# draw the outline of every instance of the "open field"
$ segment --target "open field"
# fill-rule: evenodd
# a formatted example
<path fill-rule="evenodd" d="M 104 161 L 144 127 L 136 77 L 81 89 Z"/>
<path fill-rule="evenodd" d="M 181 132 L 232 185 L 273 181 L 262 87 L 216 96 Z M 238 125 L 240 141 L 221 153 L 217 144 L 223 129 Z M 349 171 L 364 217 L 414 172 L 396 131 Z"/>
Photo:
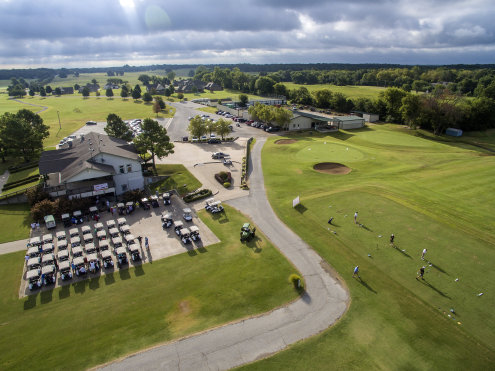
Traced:
<path fill-rule="evenodd" d="M 329 84 L 325 84 L 305 85 L 286 82 L 282 83 L 289 89 L 296 89 L 300 87 L 305 87 L 311 92 L 318 90 L 327 89 L 331 90 L 333 92 L 339 92 L 345 95 L 349 98 L 369 98 L 374 99 L 378 98 L 380 92 L 386 89 L 382 87 L 366 86 L 338 86 Z"/>
<path fill-rule="evenodd" d="M 318 336 L 290 347 L 287 351 L 248 366 L 243 369 L 309 369 L 313 370 L 334 369 L 490 369 L 495 361 L 495 319 L 491 313 L 495 303 L 492 291 L 495 274 L 491 266 L 494 259 L 495 231 L 492 203 L 495 178 L 495 157 L 482 149 L 464 144 L 439 142 L 415 136 L 408 130 L 389 125 L 376 126 L 327 136 L 298 134 L 288 137 L 298 142 L 280 146 L 270 139 L 263 151 L 263 166 L 267 191 L 272 205 L 280 217 L 338 271 L 348 284 L 352 299 L 349 311 L 338 324 Z M 353 169 L 348 175 L 321 174 L 312 169 L 318 162 L 339 162 Z M 417 272 L 422 265 L 426 266 L 425 280 L 415 280 Z M 301 205 L 294 210 L 291 206 L 291 200 L 300 194 Z M 361 279 L 352 278 L 353 267 L 360 266 Z M 391 232 L 395 234 L 395 248 L 388 243 Z M 425 262 L 420 259 L 422 248 L 428 248 Z M 357 210 L 359 225 L 354 224 L 353 215 Z M 326 223 L 330 217 L 334 217 L 333 226 Z"/>
<path fill-rule="evenodd" d="M 0 369 L 59 369 L 68 365 L 74 370 L 85 369 L 152 345 L 161 343 L 256 313 L 261 313 L 296 298 L 296 293 L 287 278 L 295 270 L 276 249 L 261 235 L 246 245 L 239 242 L 239 228 L 247 219 L 232 208 L 226 207 L 226 213 L 214 217 L 202 210 L 199 214 L 201 218 L 222 242 L 191 254 L 186 253 L 127 270 L 45 292 L 18 300 L 19 279 L 22 271 L 23 252 L 9 254 L 0 256 L 0 301 L 2 309 L 0 316 Z"/>
<path fill-rule="evenodd" d="M 104 97 L 97 98 L 93 96 L 87 99 L 79 95 L 67 95 L 58 97 L 54 96 L 40 97 L 25 97 L 22 101 L 28 103 L 48 107 L 48 109 L 40 113 L 45 123 L 50 126 L 50 136 L 46 139 L 44 144 L 47 146 L 58 144 L 60 140 L 86 124 L 86 121 L 92 120 L 99 121 L 105 121 L 108 113 L 115 113 L 124 119 L 145 118 L 149 117 L 152 118 L 156 117 L 152 110 L 152 104 L 146 104 L 141 100 L 135 101 L 132 99 L 123 100 L 119 96 L 112 99 Z M 0 98 L 0 108 L 2 108 L 1 114 L 7 111 L 16 112 L 20 109 L 25 108 L 31 109 L 34 107 L 8 100 L 6 95 Z M 175 111 L 173 107 L 167 106 L 167 110 L 172 110 L 172 112 L 164 113 L 159 114 L 159 117 L 172 117 Z M 60 113 L 61 129 L 59 127 L 57 111 Z M 35 111 L 42 109 L 38 108 Z"/>
<path fill-rule="evenodd" d="M 245 94 L 238 91 L 227 89 L 220 91 L 216 91 L 212 92 L 206 91 L 203 93 L 187 93 L 183 96 L 190 101 L 194 99 L 204 98 L 215 99 L 223 99 L 230 98 L 234 101 L 238 101 L 239 94 Z M 250 94 L 246 94 L 249 100 L 263 99 L 263 97 L 256 95 Z M 177 100 L 177 93 L 176 93 L 171 96 Z"/>
<path fill-rule="evenodd" d="M 155 183 L 149 187 L 153 192 L 158 189 L 172 190 L 175 189 L 182 195 L 196 190 L 201 187 L 201 184 L 197 178 L 192 174 L 181 164 L 173 165 L 175 164 L 157 164 L 156 166 L 158 175 L 162 176 L 167 175 L 170 177 L 166 179 Z"/>
<path fill-rule="evenodd" d="M 30 224 L 32 223 L 29 206 L 26 204 L 13 204 L 9 205 L 0 205 L 0 224 L 1 228 L 0 237 L 0 243 L 2 243 L 29 238 Z"/>

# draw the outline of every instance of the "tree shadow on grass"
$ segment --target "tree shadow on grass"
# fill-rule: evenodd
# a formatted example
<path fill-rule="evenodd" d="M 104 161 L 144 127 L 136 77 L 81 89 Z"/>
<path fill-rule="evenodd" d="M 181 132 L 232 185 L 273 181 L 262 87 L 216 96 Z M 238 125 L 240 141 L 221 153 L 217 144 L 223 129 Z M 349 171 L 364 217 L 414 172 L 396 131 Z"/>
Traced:
<path fill-rule="evenodd" d="M 377 291 L 376 291 L 363 280 L 360 278 L 358 278 L 357 281 L 363 286 L 367 289 L 374 293 L 375 294 L 377 294 Z"/>
<path fill-rule="evenodd" d="M 295 210 L 302 214 L 308 210 L 303 204 L 300 203 L 294 207 Z"/>
<path fill-rule="evenodd" d="M 70 285 L 62 285 L 59 291 L 59 299 L 64 299 L 70 297 Z"/>
<path fill-rule="evenodd" d="M 126 280 L 131 278 L 128 268 L 122 269 L 122 267 L 119 271 L 119 275 L 121 280 Z"/>
<path fill-rule="evenodd" d="M 445 293 L 438 289 L 434 286 L 425 280 L 419 280 L 422 284 L 432 289 L 436 292 L 442 296 L 446 298 L 451 299 L 451 297 L 445 294 Z"/>
<path fill-rule="evenodd" d="M 110 285 L 114 283 L 115 283 L 115 281 L 114 272 L 110 272 L 105 275 L 105 283 L 106 285 Z"/>
<path fill-rule="evenodd" d="M 33 308 L 36 306 L 36 302 L 38 293 L 35 293 L 35 294 L 27 296 L 26 300 L 23 303 L 24 310 L 28 310 Z"/>

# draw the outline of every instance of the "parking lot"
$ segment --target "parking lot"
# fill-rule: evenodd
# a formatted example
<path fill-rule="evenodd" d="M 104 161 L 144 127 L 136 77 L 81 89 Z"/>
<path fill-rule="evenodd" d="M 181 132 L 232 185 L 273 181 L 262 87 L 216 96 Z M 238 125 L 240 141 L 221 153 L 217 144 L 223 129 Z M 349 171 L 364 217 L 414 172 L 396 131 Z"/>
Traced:
<path fill-rule="evenodd" d="M 55 275 L 56 283 L 49 285 L 42 285 L 41 290 L 51 290 L 56 287 L 77 282 L 110 273 L 119 271 L 115 250 L 110 238 L 107 221 L 112 220 L 116 221 L 124 216 L 129 227 L 129 232 L 135 237 L 142 236 L 142 243 L 138 246 L 142 261 L 133 262 L 130 256 L 128 247 L 126 252 L 130 264 L 122 266 L 122 270 L 148 263 L 170 256 L 186 252 L 193 257 L 206 251 L 206 247 L 220 241 L 209 229 L 193 212 L 192 221 L 186 222 L 183 218 L 183 209 L 187 207 L 177 196 L 172 196 L 172 204 L 165 206 L 160 198 L 159 207 L 146 210 L 140 207 L 128 215 L 120 215 L 116 212 L 113 214 L 106 211 L 100 213 L 99 223 L 103 223 L 103 229 L 106 233 L 112 260 L 114 264 L 113 268 L 106 270 L 102 268 L 93 274 L 89 272 L 89 261 L 85 267 L 87 274 L 77 277 L 74 271 L 72 279 L 63 281 L 58 271 Z M 56 258 L 59 251 L 56 233 L 65 230 L 68 246 L 69 260 L 72 264 L 74 258 L 70 240 L 69 231 L 74 228 L 78 229 L 84 258 L 89 256 L 85 250 L 86 246 L 82 232 L 84 226 L 89 226 L 96 248 L 100 243 L 95 232 L 96 221 L 85 218 L 83 223 L 65 228 L 61 222 L 57 222 L 57 228 L 48 230 L 44 226 L 32 233 L 32 237 L 38 237 L 42 240 L 44 234 L 52 234 L 54 248 L 53 252 L 46 252 L 40 255 L 40 261 L 46 255 L 53 253 Z M 185 227 L 198 226 L 201 240 L 186 245 L 181 242 L 175 232 L 173 227 L 166 229 L 162 228 L 161 216 L 164 212 L 172 214 L 173 220 L 182 220 Z M 19 298 L 35 293 L 40 289 L 29 291 L 29 282 L 26 278 L 27 271 L 25 263 L 19 294 Z M 96 255 L 101 268 L 102 258 L 100 250 Z M 123 246 L 126 246 L 124 232 L 118 232 L 123 241 Z M 145 236 L 149 241 L 149 247 L 145 248 Z M 47 250 L 51 243 L 46 243 Z M 57 260 L 57 266 L 62 262 Z M 39 269 L 43 268 L 41 263 Z"/>

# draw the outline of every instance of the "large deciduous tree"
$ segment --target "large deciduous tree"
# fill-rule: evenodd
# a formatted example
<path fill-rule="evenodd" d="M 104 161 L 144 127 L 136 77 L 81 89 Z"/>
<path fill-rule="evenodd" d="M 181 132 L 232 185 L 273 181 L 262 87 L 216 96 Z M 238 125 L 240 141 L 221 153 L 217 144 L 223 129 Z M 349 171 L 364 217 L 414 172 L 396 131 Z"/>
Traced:
<path fill-rule="evenodd" d="M 148 92 L 145 92 L 143 95 L 143 101 L 147 103 L 150 103 L 153 99 L 152 95 Z"/>
<path fill-rule="evenodd" d="M 190 121 L 188 126 L 188 130 L 191 136 L 200 138 L 201 136 L 205 135 L 207 131 L 205 123 L 205 121 L 198 115 L 193 118 Z"/>
<path fill-rule="evenodd" d="M 216 128 L 215 130 L 217 134 L 221 136 L 222 140 L 224 139 L 225 135 L 229 134 L 231 132 L 230 125 L 231 127 L 231 123 L 228 121 L 222 118 L 220 118 L 216 123 Z"/>
<path fill-rule="evenodd" d="M 132 141 L 132 132 L 126 124 L 118 115 L 112 113 L 107 116 L 107 124 L 104 129 L 106 133 L 110 136 L 122 139 L 128 141 Z"/>
<path fill-rule="evenodd" d="M 170 143 L 170 139 L 165 128 L 156 121 L 146 117 L 142 124 L 142 133 L 133 140 L 139 152 L 142 154 L 149 152 L 152 158 L 154 172 L 156 173 L 155 157 L 161 158 L 165 157 L 174 152 L 173 150 L 174 146 L 173 143 Z"/>
<path fill-rule="evenodd" d="M 84 98 L 87 98 L 90 94 L 89 88 L 88 87 L 84 87 L 82 91 L 82 94 Z"/>

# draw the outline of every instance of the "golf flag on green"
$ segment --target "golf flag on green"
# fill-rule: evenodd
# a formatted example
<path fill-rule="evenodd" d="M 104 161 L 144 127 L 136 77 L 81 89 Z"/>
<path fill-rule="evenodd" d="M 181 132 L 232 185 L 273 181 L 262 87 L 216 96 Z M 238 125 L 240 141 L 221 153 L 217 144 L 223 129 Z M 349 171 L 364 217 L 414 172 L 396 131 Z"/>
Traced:
<path fill-rule="evenodd" d="M 297 206 L 300 202 L 300 199 L 298 195 L 294 200 L 293 198 L 293 208 Z"/>

